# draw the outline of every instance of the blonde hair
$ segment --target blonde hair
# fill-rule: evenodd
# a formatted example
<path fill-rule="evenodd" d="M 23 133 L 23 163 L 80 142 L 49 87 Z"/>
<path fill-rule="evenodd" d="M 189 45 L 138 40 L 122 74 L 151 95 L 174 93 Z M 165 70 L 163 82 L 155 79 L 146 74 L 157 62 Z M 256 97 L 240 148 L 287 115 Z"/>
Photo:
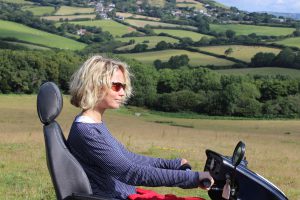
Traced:
<path fill-rule="evenodd" d="M 95 107 L 97 103 L 102 101 L 107 92 L 107 88 L 111 88 L 111 78 L 116 71 L 119 70 L 123 71 L 126 86 L 125 93 L 123 101 L 124 103 L 128 100 L 132 93 L 132 89 L 131 85 L 130 78 L 129 66 L 125 63 L 120 62 L 112 59 L 105 58 L 99 55 L 91 56 L 71 77 L 70 86 L 71 104 L 84 110 L 90 109 Z"/>

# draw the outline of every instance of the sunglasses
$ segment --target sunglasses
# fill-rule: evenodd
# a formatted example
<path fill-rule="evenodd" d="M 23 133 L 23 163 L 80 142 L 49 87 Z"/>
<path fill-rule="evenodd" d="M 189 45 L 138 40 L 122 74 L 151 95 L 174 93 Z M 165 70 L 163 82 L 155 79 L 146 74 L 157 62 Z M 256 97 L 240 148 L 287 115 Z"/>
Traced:
<path fill-rule="evenodd" d="M 119 82 L 112 82 L 112 84 L 111 89 L 116 92 L 119 92 L 121 89 L 121 87 L 124 91 L 126 88 L 126 84 Z"/>

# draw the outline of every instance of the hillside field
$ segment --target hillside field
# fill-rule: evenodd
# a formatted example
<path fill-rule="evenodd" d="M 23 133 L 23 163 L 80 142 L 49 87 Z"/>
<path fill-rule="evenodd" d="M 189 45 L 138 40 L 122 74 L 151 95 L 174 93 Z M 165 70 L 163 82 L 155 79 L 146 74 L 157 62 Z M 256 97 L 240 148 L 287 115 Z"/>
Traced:
<path fill-rule="evenodd" d="M 29 11 L 33 13 L 33 14 L 37 16 L 41 16 L 46 14 L 50 14 L 54 12 L 55 10 L 55 8 L 50 6 L 23 6 L 22 9 L 23 10 Z"/>
<path fill-rule="evenodd" d="M 165 0 L 147 0 L 149 4 L 153 6 L 164 7 L 165 3 Z"/>
<path fill-rule="evenodd" d="M 300 160 L 298 153 L 300 149 L 300 133 L 299 120 L 255 120 L 201 119 L 189 119 L 168 117 L 152 114 L 146 110 L 135 110 L 123 108 L 119 110 L 109 111 L 105 114 L 105 121 L 112 134 L 131 151 L 145 155 L 167 158 L 186 158 L 195 170 L 202 171 L 206 160 L 205 149 L 210 149 L 225 155 L 231 155 L 237 142 L 241 140 L 246 143 L 246 154 L 249 168 L 267 178 L 285 192 L 289 199 L 300 199 L 300 170 L 299 166 Z M 1 111 L 0 120 L 0 196 L 6 200 L 18 200 L 29 199 L 33 200 L 48 199 L 55 199 L 54 189 L 47 169 L 44 140 L 42 130 L 43 129 L 36 112 L 36 95 L 0 95 L 0 107 Z M 63 110 L 57 120 L 60 124 L 66 138 L 73 120 L 80 111 L 69 104 L 69 96 L 65 96 Z M 200 189 L 191 189 L 185 190 L 177 188 L 158 187 L 150 189 L 163 193 L 171 193 L 184 196 L 200 196 L 209 199 L 205 191 Z M 172 122 L 178 126 L 172 126 L 167 123 L 155 123 L 157 122 Z M 136 117 L 133 112 L 140 112 L 142 116 Z M 192 125 L 193 128 L 185 128 L 180 125 Z"/>
<path fill-rule="evenodd" d="M 63 49 L 77 50 L 82 49 L 87 45 L 67 38 L 46 32 L 31 28 L 24 25 L 13 22 L 0 20 L 0 37 L 13 37 L 18 39 L 24 41 L 36 44 L 44 45 L 50 47 L 58 48 Z"/>
<path fill-rule="evenodd" d="M 296 29 L 292 28 L 273 27 L 263 26 L 248 25 L 238 24 L 210 24 L 210 28 L 212 31 L 221 32 L 226 32 L 226 30 L 231 30 L 235 31 L 237 35 L 248 35 L 252 33 L 254 33 L 258 35 L 275 36 L 288 35 L 292 33 Z"/>
<path fill-rule="evenodd" d="M 293 78 L 295 78 L 299 79 L 300 77 L 300 70 L 294 69 L 283 68 L 275 67 L 261 67 L 259 68 L 252 68 L 234 69 L 216 70 L 214 71 L 216 71 L 223 74 L 242 75 L 250 74 L 251 75 L 256 75 L 254 74 L 263 75 L 273 75 L 271 76 L 280 75 L 287 75 Z"/>
<path fill-rule="evenodd" d="M 188 28 L 193 30 L 197 30 L 197 28 L 192 26 L 179 25 L 175 24 L 166 23 L 160 22 L 148 21 L 144 20 L 130 19 L 125 19 L 124 21 L 127 23 L 136 27 L 146 27 L 144 26 L 148 25 L 156 27 L 160 27 L 158 26 L 165 27 L 181 27 Z"/>
<path fill-rule="evenodd" d="M 193 8 L 193 7 L 198 10 L 206 10 L 206 9 L 202 3 L 195 1 L 176 1 L 176 7 L 183 8 Z"/>
<path fill-rule="evenodd" d="M 87 8 L 77 7 L 65 6 L 61 6 L 57 11 L 55 14 L 56 15 L 66 15 L 83 14 L 89 14 L 94 12 L 94 8 Z"/>
<path fill-rule="evenodd" d="M 300 48 L 300 37 L 297 37 L 293 38 L 289 38 L 282 40 L 274 42 L 271 43 L 274 43 L 279 44 L 287 46 Z"/>
<path fill-rule="evenodd" d="M 92 26 L 101 27 L 103 31 L 107 31 L 111 33 L 114 37 L 120 37 L 125 34 L 129 33 L 133 31 L 135 31 L 137 30 L 131 27 L 127 26 L 112 20 L 90 20 L 88 21 L 76 21 L 70 22 L 68 23 L 83 25 L 88 26 Z"/>
<path fill-rule="evenodd" d="M 190 59 L 189 64 L 192 66 L 200 66 L 210 65 L 212 64 L 216 66 L 226 66 L 234 64 L 233 62 L 223 59 L 214 57 L 199 53 L 191 52 L 184 50 L 165 50 L 161 51 L 156 51 L 141 53 L 122 54 L 118 54 L 121 56 L 133 58 L 143 63 L 149 64 L 153 64 L 153 63 L 156 59 L 160 59 L 160 60 L 165 62 L 168 61 L 171 56 L 181 55 L 184 54 L 188 55 L 189 59 Z"/>
<path fill-rule="evenodd" d="M 56 16 L 58 15 L 51 16 L 47 16 L 41 17 L 41 18 L 53 21 L 60 21 L 60 19 L 66 20 L 65 19 L 71 20 L 78 19 L 94 19 L 96 18 L 96 14 L 82 14 L 80 15 L 72 15 Z"/>
<path fill-rule="evenodd" d="M 25 43 L 19 42 L 7 42 L 12 44 L 24 46 L 30 49 L 43 50 L 48 50 L 51 48 L 36 45 L 32 44 Z"/>
<path fill-rule="evenodd" d="M 203 37 L 212 38 L 212 36 L 207 35 L 198 33 L 196 32 L 183 30 L 169 29 L 153 29 L 153 31 L 157 34 L 164 33 L 177 37 L 182 38 L 186 37 L 190 37 L 193 41 L 198 41 Z"/>
<path fill-rule="evenodd" d="M 32 4 L 34 3 L 30 1 L 20 0 L 0 0 L 3 2 L 13 3 L 18 4 Z"/>
<path fill-rule="evenodd" d="M 157 45 L 156 44 L 162 41 L 164 41 L 168 43 L 175 43 L 179 42 L 178 40 L 173 38 L 162 36 L 145 36 L 143 37 L 131 37 L 119 38 L 115 39 L 124 42 L 128 42 L 131 40 L 135 40 L 135 43 L 130 45 L 124 46 L 117 49 L 120 50 L 125 50 L 125 49 L 129 50 L 133 48 L 136 44 L 144 44 L 148 45 L 148 49 L 153 48 Z"/>
<path fill-rule="evenodd" d="M 256 54 L 260 52 L 265 52 L 263 53 L 269 52 L 273 53 L 276 55 L 282 50 L 280 49 L 267 47 L 259 46 L 254 46 L 234 45 L 223 45 L 221 46 L 214 46 L 202 47 L 198 47 L 198 49 L 209 52 L 221 55 L 225 55 L 224 53 L 228 48 L 232 48 L 233 50 L 233 52 L 229 55 L 227 56 L 232 57 L 233 57 L 237 59 L 242 60 L 246 62 L 250 62 L 252 57 Z"/>
<path fill-rule="evenodd" d="M 120 16 L 126 18 L 130 18 L 128 17 L 138 19 L 144 19 L 154 21 L 160 21 L 160 18 L 152 17 L 147 16 L 143 15 L 134 14 L 130 13 L 116 12 L 116 16 Z"/>

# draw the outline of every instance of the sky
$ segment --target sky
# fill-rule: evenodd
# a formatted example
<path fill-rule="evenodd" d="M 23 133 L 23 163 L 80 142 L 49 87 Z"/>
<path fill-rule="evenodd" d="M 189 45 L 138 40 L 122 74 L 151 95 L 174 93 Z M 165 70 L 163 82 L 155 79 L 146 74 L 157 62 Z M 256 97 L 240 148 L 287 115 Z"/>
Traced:
<path fill-rule="evenodd" d="M 295 13 L 300 13 L 300 0 L 214 0 L 228 6 L 232 6 L 236 7 L 241 10 L 253 12 L 256 11 L 270 11 L 274 12 Z"/>

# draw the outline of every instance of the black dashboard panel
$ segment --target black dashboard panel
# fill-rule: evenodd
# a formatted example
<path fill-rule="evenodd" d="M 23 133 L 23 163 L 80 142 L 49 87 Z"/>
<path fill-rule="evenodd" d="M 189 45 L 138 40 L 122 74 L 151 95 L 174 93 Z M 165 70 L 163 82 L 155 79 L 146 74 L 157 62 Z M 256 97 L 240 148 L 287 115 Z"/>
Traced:
<path fill-rule="evenodd" d="M 234 188 L 234 194 L 231 198 L 232 200 L 236 199 L 245 200 L 252 200 L 256 199 L 267 200 L 287 200 L 287 198 L 277 187 L 267 180 L 261 176 L 255 173 L 247 168 L 247 161 L 243 160 L 237 167 L 236 170 L 232 164 L 231 157 L 225 156 L 222 155 L 210 150 L 206 150 L 207 159 L 205 164 L 204 171 L 209 171 L 215 181 L 213 188 L 218 188 L 214 190 L 212 189 L 207 192 L 212 200 L 224 200 L 222 197 L 222 190 L 228 178 L 235 184 L 230 188 Z"/>

